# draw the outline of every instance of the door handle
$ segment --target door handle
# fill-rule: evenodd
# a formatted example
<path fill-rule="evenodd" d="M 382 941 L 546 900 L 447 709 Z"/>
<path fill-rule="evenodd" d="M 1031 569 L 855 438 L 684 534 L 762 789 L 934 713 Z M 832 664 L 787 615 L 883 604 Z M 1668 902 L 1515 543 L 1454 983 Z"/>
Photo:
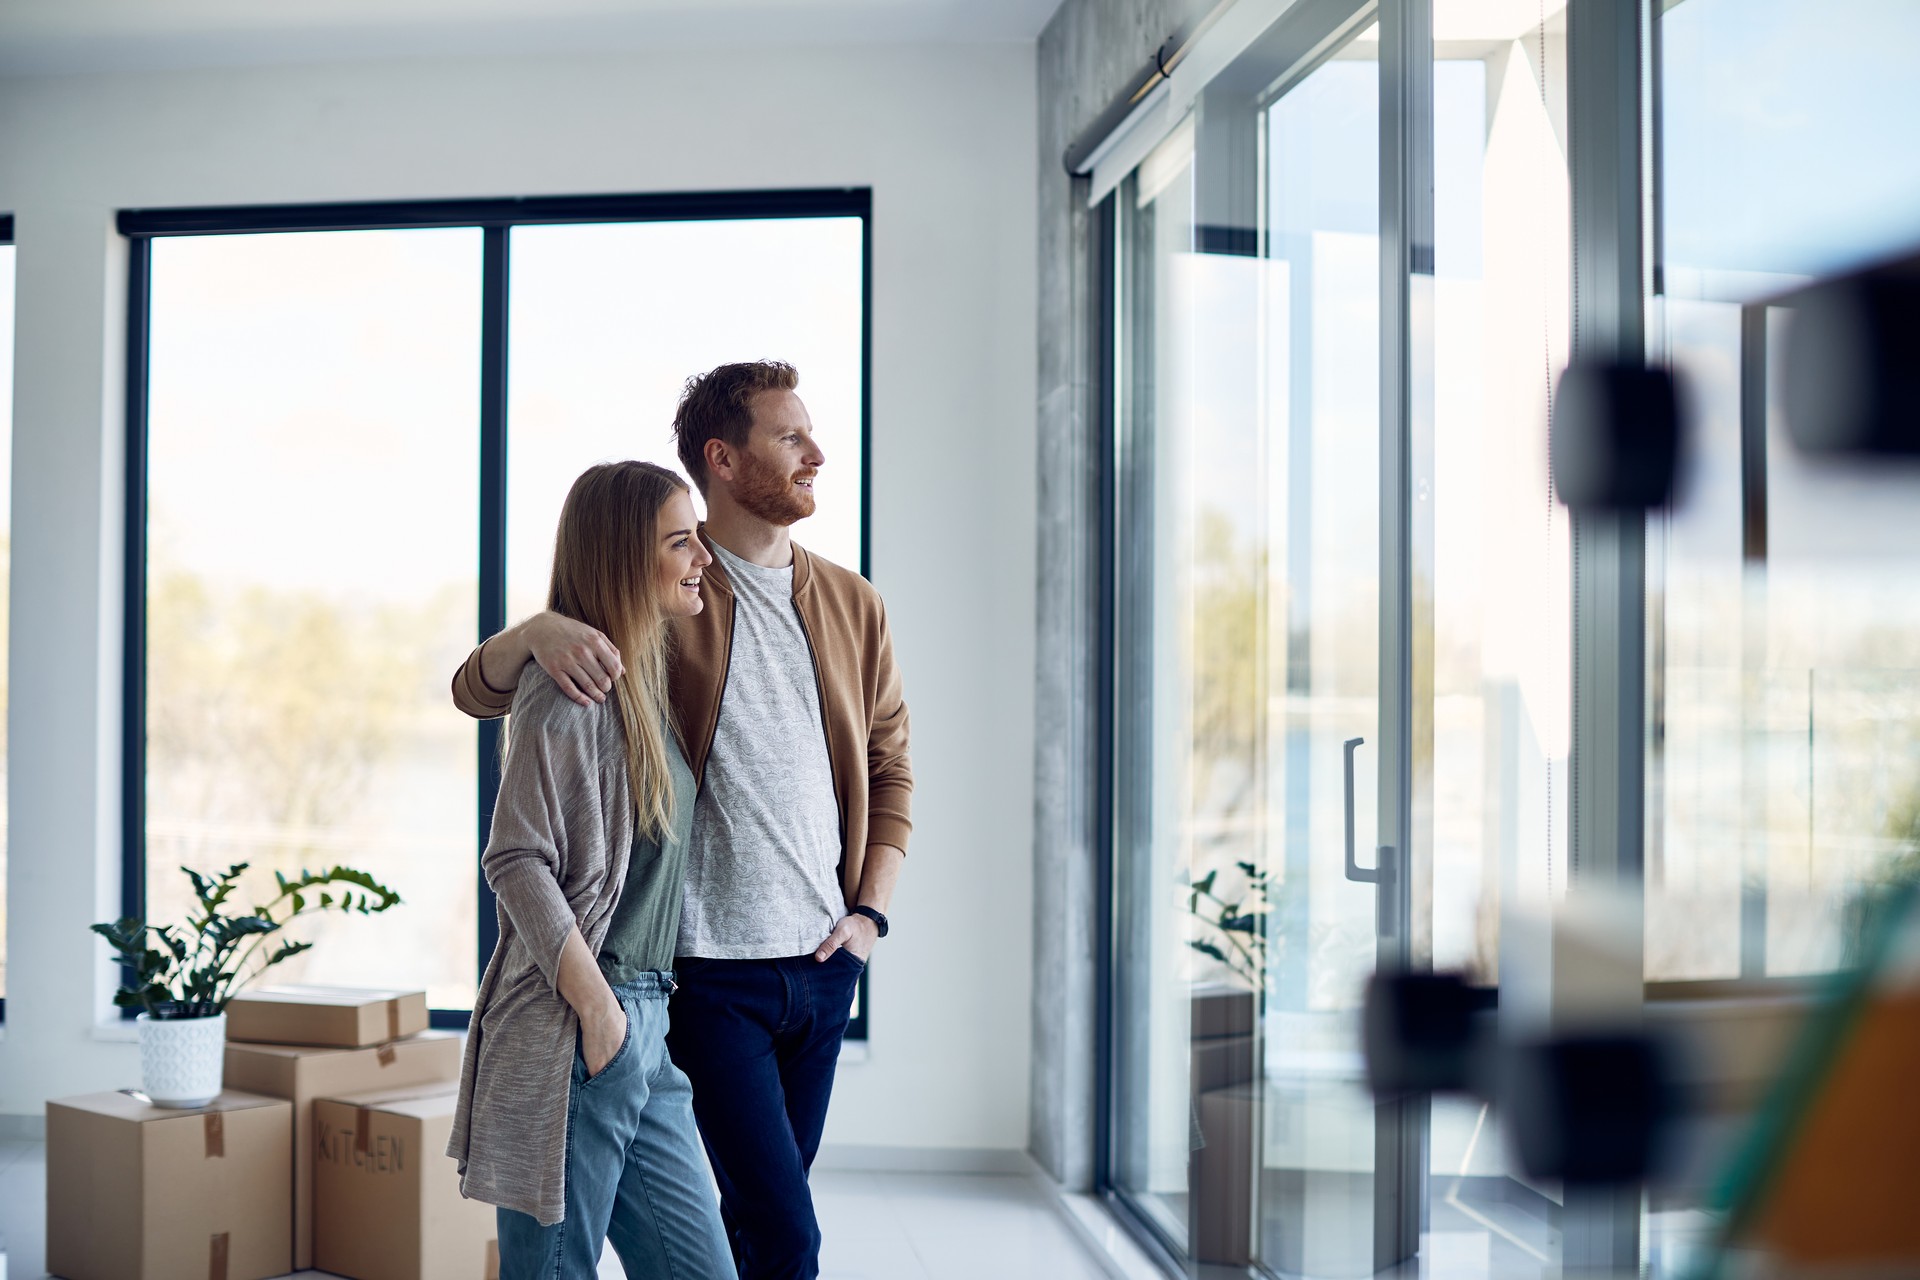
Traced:
<path fill-rule="evenodd" d="M 1355 853 L 1354 795 L 1355 791 L 1354 757 L 1356 749 L 1364 743 L 1364 739 L 1356 737 L 1345 741 L 1344 748 L 1345 877 L 1350 881 L 1379 884 L 1381 877 L 1381 867 L 1363 868 L 1357 864 Z"/>

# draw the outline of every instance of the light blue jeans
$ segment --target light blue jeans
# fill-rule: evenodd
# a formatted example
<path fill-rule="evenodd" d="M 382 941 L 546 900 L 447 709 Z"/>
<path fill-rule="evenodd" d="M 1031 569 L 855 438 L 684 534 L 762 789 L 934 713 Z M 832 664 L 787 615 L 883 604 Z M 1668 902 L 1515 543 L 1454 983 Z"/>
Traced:
<path fill-rule="evenodd" d="M 577 1043 L 569 1101 L 564 1221 L 544 1228 L 531 1216 L 507 1209 L 497 1210 L 501 1280 L 586 1280 L 596 1275 L 603 1242 L 610 1242 L 630 1280 L 733 1280 L 736 1275 L 693 1118 L 690 1081 L 670 1060 L 665 1044 L 672 979 L 667 973 L 650 973 L 614 989 L 628 1016 L 628 1037 L 604 1069 L 589 1080 Z"/>

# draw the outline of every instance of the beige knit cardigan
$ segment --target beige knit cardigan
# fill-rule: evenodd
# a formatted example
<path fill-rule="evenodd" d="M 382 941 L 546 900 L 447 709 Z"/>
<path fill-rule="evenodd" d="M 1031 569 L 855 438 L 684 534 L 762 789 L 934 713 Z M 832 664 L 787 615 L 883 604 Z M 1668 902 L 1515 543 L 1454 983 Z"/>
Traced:
<path fill-rule="evenodd" d="M 563 1220 L 567 1121 L 578 1020 L 556 988 L 562 946 L 576 924 L 594 955 L 600 950 L 624 882 L 635 826 L 622 732 L 613 700 L 584 707 L 570 701 L 536 664 L 525 666 L 513 700 L 502 780 L 481 869 L 497 898 L 499 938 L 475 999 L 448 1153 L 459 1162 L 464 1195 L 530 1215 L 546 1226 Z M 691 822 L 691 812 L 675 815 L 677 825 Z"/>

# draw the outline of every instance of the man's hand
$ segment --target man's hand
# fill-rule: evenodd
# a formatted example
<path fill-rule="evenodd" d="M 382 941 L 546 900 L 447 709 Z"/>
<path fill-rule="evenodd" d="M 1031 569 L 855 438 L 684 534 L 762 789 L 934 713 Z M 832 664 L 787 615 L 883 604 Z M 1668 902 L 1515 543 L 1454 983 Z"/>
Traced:
<path fill-rule="evenodd" d="M 606 1001 L 592 1016 L 581 1018 L 582 1052 L 590 1079 L 600 1074 L 619 1051 L 628 1033 L 628 1020 L 624 1007 L 609 991 Z"/>
<path fill-rule="evenodd" d="M 865 915 L 849 914 L 840 921 L 815 953 L 816 961 L 824 962 L 843 946 L 865 964 L 878 938 L 878 926 Z"/>
<path fill-rule="evenodd" d="M 587 624 L 554 612 L 543 612 L 526 621 L 524 637 L 532 657 L 570 699 L 583 706 L 604 702 L 616 679 L 625 672 L 618 650 L 603 633 Z"/>

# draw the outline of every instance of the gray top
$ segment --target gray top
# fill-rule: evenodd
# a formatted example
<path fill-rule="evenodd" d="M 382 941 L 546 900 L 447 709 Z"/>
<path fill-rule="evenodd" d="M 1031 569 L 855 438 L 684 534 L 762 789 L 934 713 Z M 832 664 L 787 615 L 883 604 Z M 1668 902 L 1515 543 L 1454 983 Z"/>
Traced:
<path fill-rule="evenodd" d="M 463 1194 L 552 1223 L 563 1219 L 567 1120 L 577 1019 L 557 989 L 559 957 L 570 932 L 577 926 L 590 950 L 599 954 L 624 883 L 636 825 L 617 706 L 611 701 L 583 707 L 568 700 L 536 664 L 526 664 L 511 707 L 503 772 L 482 869 L 498 900 L 499 941 L 479 986 L 469 1029 L 448 1153 L 459 1162 Z M 674 816 L 681 839 L 692 814 L 684 808 Z"/>
<path fill-rule="evenodd" d="M 838 875 L 842 837 L 813 656 L 792 598 L 792 568 L 770 569 L 748 563 L 709 540 L 713 553 L 721 560 L 735 597 L 731 651 L 717 724 L 693 818 L 677 954 L 705 958 L 776 958 L 810 953 L 828 936 L 845 911 Z"/>
<path fill-rule="evenodd" d="M 671 825 L 661 839 L 636 831 L 621 893 L 598 956 L 599 965 L 611 986 L 632 981 L 643 972 L 672 969 L 682 904 L 689 818 L 694 806 L 694 778 L 670 729 L 666 735 L 673 807 Z"/>

